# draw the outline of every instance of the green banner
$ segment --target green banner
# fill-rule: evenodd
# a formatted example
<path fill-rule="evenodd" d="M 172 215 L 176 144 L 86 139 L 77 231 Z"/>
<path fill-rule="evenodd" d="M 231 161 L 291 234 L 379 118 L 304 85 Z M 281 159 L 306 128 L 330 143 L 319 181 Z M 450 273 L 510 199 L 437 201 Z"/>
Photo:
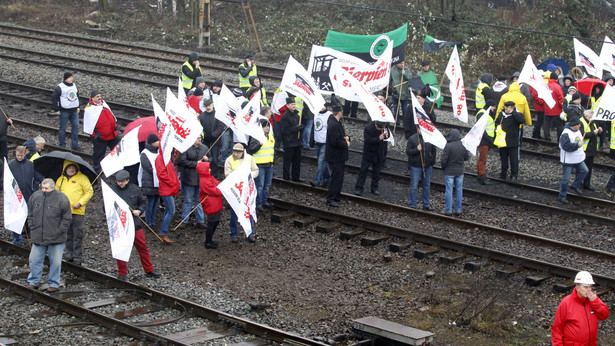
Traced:
<path fill-rule="evenodd" d="M 326 39 L 324 46 L 355 56 L 369 63 L 375 62 L 393 40 L 393 45 L 392 63 L 395 64 L 405 59 L 405 53 L 407 41 L 407 23 L 397 29 L 383 34 L 371 35 L 360 35 L 348 34 L 329 30 Z"/>
<path fill-rule="evenodd" d="M 444 100 L 443 96 L 439 89 L 439 83 L 435 74 L 431 70 L 421 76 L 421 80 L 426 86 L 428 83 L 431 89 L 431 95 L 427 98 L 430 102 L 434 103 L 434 99 L 437 95 L 439 97 L 435 101 L 436 107 L 440 108 Z"/>

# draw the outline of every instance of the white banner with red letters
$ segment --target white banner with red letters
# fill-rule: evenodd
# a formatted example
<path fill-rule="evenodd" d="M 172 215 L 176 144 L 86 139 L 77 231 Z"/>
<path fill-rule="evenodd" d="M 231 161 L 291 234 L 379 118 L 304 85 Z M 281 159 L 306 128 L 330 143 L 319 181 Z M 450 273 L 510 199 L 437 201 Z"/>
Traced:
<path fill-rule="evenodd" d="M 410 90 L 412 101 L 412 105 L 417 105 L 413 107 L 414 124 L 418 126 L 421 130 L 421 135 L 425 142 L 430 143 L 443 150 L 447 142 L 443 135 L 441 133 L 432 123 L 430 119 L 425 112 L 422 107 L 418 102 L 414 93 Z"/>
<path fill-rule="evenodd" d="M 188 111 L 184 104 L 178 100 L 168 87 L 167 90 L 165 112 L 169 120 L 172 130 L 173 128 L 172 139 L 173 147 L 182 153 L 194 145 L 195 141 L 203 132 L 202 126 L 198 118 Z"/>
<path fill-rule="evenodd" d="M 218 187 L 233 210 L 238 217 L 238 221 L 248 237 L 253 232 L 250 220 L 250 215 L 257 222 L 256 207 L 256 195 L 257 193 L 254 179 L 251 172 L 250 165 L 250 161 L 244 159 L 242 163 L 224 180 L 218 186 Z"/>
<path fill-rule="evenodd" d="M 599 79 L 603 78 L 602 77 L 603 67 L 603 63 L 599 56 L 590 48 L 585 45 L 575 38 L 573 38 L 573 41 L 575 53 L 575 65 L 585 67 L 588 74 L 595 76 Z"/>
<path fill-rule="evenodd" d="M 336 81 L 336 69 L 332 67 L 336 65 L 360 82 L 365 84 L 369 90 L 373 93 L 383 89 L 388 85 L 390 76 L 392 53 L 393 44 L 391 42 L 375 63 L 369 64 L 362 60 L 350 55 L 330 48 L 313 45 L 312 50 L 312 54 L 308 68 L 312 73 L 312 79 L 320 78 L 324 71 L 328 72 L 328 81 L 324 83 L 316 83 L 317 87 L 325 88 L 321 92 L 329 94 L 333 92 L 338 95 L 346 95 L 342 97 L 347 100 L 361 102 L 360 95 L 353 92 L 354 89 L 347 85 Z M 316 57 L 328 56 L 329 60 L 325 63 L 319 62 Z"/>
<path fill-rule="evenodd" d="M 160 141 L 159 147 L 160 151 L 163 155 L 163 161 L 166 167 L 171 158 L 173 148 L 172 135 L 173 131 L 169 120 L 164 111 L 160 106 L 155 100 L 152 94 L 152 100 L 158 134 Z"/>
<path fill-rule="evenodd" d="M 139 125 L 138 127 L 124 136 L 120 141 L 100 163 L 102 169 L 106 177 L 108 177 L 125 168 L 124 167 L 133 165 L 140 162 L 138 135 L 139 128 L 143 125 Z"/>
<path fill-rule="evenodd" d="M 449 87 L 452 97 L 453 113 L 454 117 L 467 124 L 468 118 L 468 112 L 466 100 L 464 84 L 462 74 L 459 57 L 456 45 L 452 52 L 447 66 L 445 72 L 449 80 Z"/>
<path fill-rule="evenodd" d="M 113 258 L 127 262 L 129 260 L 135 237 L 135 227 L 132 213 L 126 202 L 122 199 L 103 181 L 101 181 L 104 203 L 106 217 Z"/>
<path fill-rule="evenodd" d="M 263 144 L 267 141 L 259 121 L 260 113 L 260 107 L 261 91 L 259 90 L 242 110 L 238 114 L 236 118 L 236 123 L 241 132 L 256 139 L 262 144 Z"/>
<path fill-rule="evenodd" d="M 334 61 L 332 70 L 335 74 L 335 78 L 331 77 L 333 81 L 345 86 L 344 88 L 339 88 L 340 92 L 339 96 L 345 99 L 352 94 L 353 95 L 359 95 L 359 101 L 364 104 L 372 120 L 391 123 L 395 123 L 395 120 L 390 110 L 378 97 L 373 94 L 365 84 L 360 82 L 337 64 Z"/>
<path fill-rule="evenodd" d="M 303 100 L 305 104 L 309 107 L 313 114 L 317 113 L 324 107 L 325 101 L 320 92 L 317 88 L 311 76 L 300 63 L 295 60 L 291 55 L 286 66 L 282 81 L 280 85 L 280 89 L 299 97 Z"/>
<path fill-rule="evenodd" d="M 188 98 L 185 93 L 181 80 L 181 78 L 178 78 L 178 94 L 177 99 L 187 107 L 188 112 L 198 117 L 198 115 L 196 111 L 191 107 L 188 101 Z"/>
<path fill-rule="evenodd" d="M 8 165 L 6 157 L 4 159 L 3 186 L 4 208 L 4 228 L 12 231 L 18 234 L 21 234 L 28 215 L 27 202 L 23 194 Z"/>
<path fill-rule="evenodd" d="M 528 55 L 525 62 L 524 66 L 520 74 L 518 81 L 519 84 L 524 83 L 530 86 L 536 90 L 538 97 L 544 100 L 551 109 L 555 104 L 555 100 L 553 99 L 552 92 L 536 67 L 533 62 L 531 55 Z"/>

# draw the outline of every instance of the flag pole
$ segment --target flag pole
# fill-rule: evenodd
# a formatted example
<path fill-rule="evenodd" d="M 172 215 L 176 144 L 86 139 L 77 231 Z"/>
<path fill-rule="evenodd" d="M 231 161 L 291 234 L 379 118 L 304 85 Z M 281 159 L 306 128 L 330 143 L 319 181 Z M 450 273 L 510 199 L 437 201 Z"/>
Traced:
<path fill-rule="evenodd" d="M 432 113 L 437 99 L 438 99 L 440 95 L 443 82 L 446 75 L 446 71 L 445 71 L 441 79 L 440 85 L 438 87 L 438 93 L 437 93 L 435 98 L 434 99 L 434 103 L 433 101 L 432 106 L 430 110 L 430 113 Z"/>
<path fill-rule="evenodd" d="M 137 216 L 142 223 L 162 242 L 164 242 L 157 233 L 153 231 L 150 227 L 140 216 Z M 132 211 L 130 212 L 134 212 L 134 208 L 133 210 L 129 205 L 129 209 Z"/>
<path fill-rule="evenodd" d="M 422 145 L 421 148 L 422 146 L 421 150 L 419 150 L 419 155 L 421 159 L 422 170 L 423 172 L 423 176 L 426 176 L 425 171 L 424 160 L 423 155 L 423 151 L 425 148 L 424 149 Z M 421 143 L 421 137 L 422 137 L 419 133 L 419 125 L 415 125 L 417 129 L 417 135 L 418 145 L 422 144 Z"/>
<path fill-rule="evenodd" d="M 208 198 L 209 195 L 205 197 L 187 214 L 185 218 L 183 218 L 173 230 L 174 231 L 187 219 L 190 215 L 191 214 L 199 207 L 204 200 Z"/>
<path fill-rule="evenodd" d="M 96 179 L 97 181 L 98 179 L 104 171 L 101 170 L 100 174 L 99 172 L 95 179 L 91 182 L 90 187 L 91 188 L 92 188 L 94 183 L 95 183 Z"/>
<path fill-rule="evenodd" d="M 4 115 L 7 121 L 10 120 L 9 118 L 2 108 L 1 106 L 0 109 Z M 12 124 L 12 120 L 11 123 L 12 128 L 16 129 L 14 128 L 16 127 Z"/>
<path fill-rule="evenodd" d="M 222 136 L 229 128 L 228 126 L 216 139 L 214 142 L 209 148 L 205 155 L 207 155 L 215 145 Z"/>
<path fill-rule="evenodd" d="M 395 119 L 395 123 L 393 132 L 395 134 L 398 121 L 398 118 L 401 101 L 401 93 L 402 85 L 404 84 L 403 80 L 404 76 L 404 70 L 402 67 L 400 81 L 400 84 L 396 85 L 399 86 L 398 95 L 398 103 L 396 111 Z"/>

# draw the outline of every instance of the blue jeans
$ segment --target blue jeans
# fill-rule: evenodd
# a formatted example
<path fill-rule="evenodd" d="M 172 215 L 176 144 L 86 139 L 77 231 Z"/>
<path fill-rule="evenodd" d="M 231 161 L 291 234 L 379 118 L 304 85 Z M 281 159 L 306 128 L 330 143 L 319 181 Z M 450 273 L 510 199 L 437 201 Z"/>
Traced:
<path fill-rule="evenodd" d="M 559 196 L 557 197 L 561 200 L 567 197 L 568 185 L 572 171 L 572 169 L 576 167 L 577 171 L 575 179 L 570 186 L 574 188 L 579 188 L 581 183 L 587 174 L 588 172 L 588 168 L 584 162 L 581 162 L 577 164 L 562 164 L 562 179 L 560 183 Z"/>
<path fill-rule="evenodd" d="M 71 149 L 78 149 L 79 120 L 79 116 L 77 110 L 71 112 L 69 111 L 60 111 L 60 120 L 58 137 L 60 146 L 65 148 L 66 133 L 66 129 L 69 119 L 71 123 Z"/>
<path fill-rule="evenodd" d="M 446 188 L 445 193 L 445 212 L 452 212 L 453 202 L 453 187 L 455 190 L 455 213 L 461 213 L 463 194 L 463 182 L 464 174 L 457 176 L 453 176 L 445 175 L 445 184 Z"/>
<path fill-rule="evenodd" d="M 313 119 L 309 119 L 311 120 L 305 120 L 304 123 L 304 127 L 302 135 L 302 144 L 305 149 L 309 148 L 310 146 L 311 135 L 313 123 Z"/>
<path fill-rule="evenodd" d="M 217 162 L 221 162 L 223 167 L 226 159 L 231 153 L 232 131 L 231 129 L 227 129 L 222 135 L 220 139 L 221 145 L 220 154 L 221 156 L 219 161 Z"/>
<path fill-rule="evenodd" d="M 153 227 L 155 226 L 156 217 L 158 206 L 159 206 L 160 196 L 156 195 L 154 196 L 146 196 L 146 204 L 145 217 L 145 221 L 148 226 Z"/>
<path fill-rule="evenodd" d="M 198 205 L 195 211 L 197 223 L 204 223 L 204 214 L 200 200 L 200 190 L 199 186 L 190 186 L 184 184 L 181 189 L 184 196 L 183 204 L 182 209 L 182 216 L 181 220 L 185 220 L 183 222 L 187 224 L 190 218 L 186 218 L 197 203 Z"/>
<path fill-rule="evenodd" d="M 168 235 L 169 226 L 172 220 L 175 213 L 175 207 L 174 196 L 159 196 L 164 203 L 165 209 L 161 224 L 161 228 L 158 235 Z"/>
<path fill-rule="evenodd" d="M 425 174 L 423 174 L 423 167 L 415 167 L 411 166 L 411 184 L 409 194 L 409 203 L 410 207 L 415 208 L 417 207 L 417 196 L 419 180 L 423 177 L 422 190 L 422 204 L 424 208 L 430 207 L 430 183 L 432 170 L 432 166 L 425 167 Z"/>
<path fill-rule="evenodd" d="M 238 235 L 237 228 L 238 222 L 238 218 L 236 214 L 232 208 L 230 208 L 230 233 L 231 237 L 237 237 Z M 252 217 L 250 217 L 250 221 L 252 230 L 252 233 L 249 235 L 253 235 L 255 234 L 254 229 L 254 222 Z"/>
<path fill-rule="evenodd" d="M 268 192 L 270 188 L 274 171 L 274 167 L 273 166 L 269 167 L 259 167 L 259 173 L 255 180 L 257 191 L 256 203 L 257 207 L 261 207 L 267 202 L 268 196 Z"/>
<path fill-rule="evenodd" d="M 324 185 L 329 184 L 330 178 L 330 173 L 328 165 L 325 159 L 325 149 L 326 145 L 323 143 L 315 143 L 316 156 L 318 160 L 318 167 L 316 175 L 314 182 L 317 185 Z"/>
<path fill-rule="evenodd" d="M 65 244 L 61 243 L 62 244 L 44 245 L 40 245 L 32 244 L 32 246 L 29 258 L 30 272 L 27 279 L 28 284 L 38 287 L 41 279 L 44 261 L 46 252 L 48 255 L 50 264 L 48 278 L 48 285 L 57 289 L 60 285 L 60 277 L 62 257 Z"/>

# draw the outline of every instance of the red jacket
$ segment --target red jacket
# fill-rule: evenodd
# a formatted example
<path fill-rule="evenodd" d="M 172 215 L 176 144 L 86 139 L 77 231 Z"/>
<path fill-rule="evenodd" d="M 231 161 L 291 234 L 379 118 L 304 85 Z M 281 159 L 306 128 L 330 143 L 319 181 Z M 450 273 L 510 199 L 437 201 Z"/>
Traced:
<path fill-rule="evenodd" d="M 537 112 L 544 112 L 546 106 L 545 101 L 538 97 L 537 91 L 533 88 L 534 87 L 529 86 L 529 88 L 534 104 L 534 110 Z"/>
<path fill-rule="evenodd" d="M 156 170 L 159 182 L 159 188 L 158 188 L 160 196 L 177 196 L 180 189 L 180 185 L 175 168 L 171 159 L 165 168 L 163 161 L 163 155 L 161 151 L 156 158 L 155 163 Z"/>
<path fill-rule="evenodd" d="M 202 112 L 200 109 L 200 104 L 201 100 L 196 96 L 192 95 L 190 95 L 188 99 L 188 102 L 191 107 L 191 108 L 195 110 L 197 114 L 201 114 Z"/>
<path fill-rule="evenodd" d="M 101 113 L 95 126 L 94 132 L 92 133 L 92 137 L 96 137 L 100 136 L 103 141 L 108 141 L 113 139 L 117 137 L 117 121 L 115 117 L 109 108 L 103 107 Z M 91 98 L 88 102 L 92 105 L 101 105 L 94 103 Z"/>
<path fill-rule="evenodd" d="M 208 215 L 214 214 L 220 212 L 223 206 L 221 191 L 217 187 L 219 183 L 216 178 L 213 177 L 210 172 L 210 162 L 198 162 L 196 169 L 200 177 L 200 198 L 204 213 Z"/>
<path fill-rule="evenodd" d="M 555 104 L 553 108 L 549 108 L 549 106 L 545 104 L 545 108 L 544 111 L 546 116 L 558 116 L 562 113 L 564 97 L 563 92 L 560 85 L 558 84 L 557 80 L 549 79 L 548 87 L 552 92 L 552 96 L 555 101 Z"/>
<path fill-rule="evenodd" d="M 572 293 L 563 299 L 557 309 L 553 325 L 551 329 L 552 335 L 552 343 L 554 346 L 575 345 L 597 345 L 597 339 L 598 321 L 607 319 L 609 315 L 609 309 L 598 296 L 593 302 L 586 298 L 582 298 L 578 296 L 576 286 Z"/>

